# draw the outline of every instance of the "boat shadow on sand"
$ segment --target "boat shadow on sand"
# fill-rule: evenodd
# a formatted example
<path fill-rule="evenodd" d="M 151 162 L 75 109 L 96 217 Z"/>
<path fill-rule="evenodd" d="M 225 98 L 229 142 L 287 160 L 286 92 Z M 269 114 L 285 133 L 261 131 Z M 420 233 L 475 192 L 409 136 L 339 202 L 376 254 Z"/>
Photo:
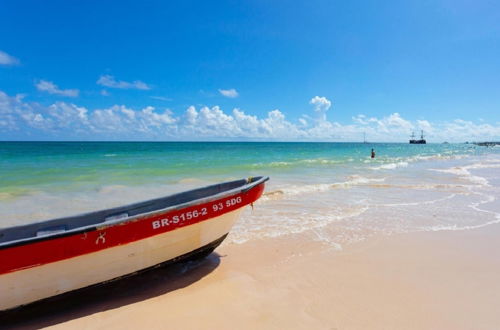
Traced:
<path fill-rule="evenodd" d="M 155 297 L 186 287 L 198 281 L 209 274 L 219 266 L 222 256 L 215 252 L 203 259 L 183 261 L 154 268 L 120 279 L 103 284 L 82 289 L 51 298 L 9 311 L 0 313 L 0 329 L 37 329 L 65 322 L 74 319 L 135 303 Z"/>

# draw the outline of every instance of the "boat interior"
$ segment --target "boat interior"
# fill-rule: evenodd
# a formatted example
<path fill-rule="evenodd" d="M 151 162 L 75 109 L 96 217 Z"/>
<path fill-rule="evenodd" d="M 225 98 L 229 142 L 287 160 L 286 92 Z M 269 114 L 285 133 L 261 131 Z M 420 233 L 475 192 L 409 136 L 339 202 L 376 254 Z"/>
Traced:
<path fill-rule="evenodd" d="M 100 224 L 122 220 L 139 215 L 191 202 L 200 203 L 206 198 L 228 191 L 239 188 L 245 191 L 245 186 L 263 179 L 262 177 L 253 177 L 248 179 L 244 179 L 222 183 L 188 191 L 156 199 L 149 200 L 128 205 L 102 210 L 69 217 L 60 218 L 7 228 L 0 228 L 0 247 L 15 241 L 46 236 L 53 235 L 68 231 Z"/>

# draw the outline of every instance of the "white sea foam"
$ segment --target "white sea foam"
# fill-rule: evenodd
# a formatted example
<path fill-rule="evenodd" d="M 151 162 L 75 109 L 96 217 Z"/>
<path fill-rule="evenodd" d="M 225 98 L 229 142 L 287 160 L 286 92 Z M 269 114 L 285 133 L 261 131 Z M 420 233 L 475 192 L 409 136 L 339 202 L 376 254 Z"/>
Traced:
<path fill-rule="evenodd" d="M 295 213 L 286 215 L 282 214 L 268 214 L 264 215 L 259 213 L 258 216 L 243 215 L 241 220 L 236 224 L 234 229 L 228 239 L 230 243 L 241 244 L 253 239 L 275 238 L 290 235 L 298 234 L 316 230 L 316 237 L 322 228 L 339 221 L 358 216 L 369 209 L 365 206 L 358 206 L 336 212 L 338 214 L 302 213 Z M 341 245 L 328 237 L 327 235 L 322 235 L 321 241 L 341 250 Z"/>
<path fill-rule="evenodd" d="M 485 178 L 480 176 L 472 175 L 469 170 L 473 169 L 496 168 L 500 168 L 500 165 L 492 164 L 477 163 L 472 165 L 464 166 L 459 166 L 451 168 L 445 169 L 429 169 L 431 170 L 439 172 L 452 174 L 456 175 L 462 179 L 470 182 L 477 185 L 484 186 L 489 186 L 489 181 Z"/>
<path fill-rule="evenodd" d="M 457 196 L 457 194 L 451 194 L 445 197 L 433 200 L 422 201 L 418 202 L 397 203 L 377 204 L 372 205 L 372 206 L 379 207 L 389 207 L 408 206 L 412 206 L 427 205 L 442 202 L 453 198 Z"/>
<path fill-rule="evenodd" d="M 423 231 L 457 231 L 470 230 L 477 229 L 491 225 L 500 223 L 500 216 L 497 216 L 495 220 L 493 220 L 483 223 L 475 225 L 461 225 L 457 224 L 443 225 L 437 225 L 429 227 L 422 228 Z"/>
<path fill-rule="evenodd" d="M 321 158 L 317 158 L 319 159 L 306 159 L 299 161 L 299 163 L 318 164 L 338 164 L 343 162 L 340 160 L 327 159 Z"/>
<path fill-rule="evenodd" d="M 380 184 L 374 183 L 370 184 L 369 183 L 369 187 L 376 188 L 399 189 L 423 190 L 454 190 L 467 189 L 468 187 L 467 185 L 455 184 L 444 184 L 440 183 L 432 184 L 396 184 L 382 183 Z"/>
<path fill-rule="evenodd" d="M 260 202 L 263 202 L 271 200 L 281 199 L 287 196 L 293 196 L 318 192 L 324 192 L 333 189 L 345 188 L 346 189 L 358 185 L 364 185 L 372 183 L 383 182 L 386 178 L 369 178 L 358 175 L 352 175 L 347 178 L 347 181 L 341 182 L 322 184 L 298 185 L 286 185 L 274 190 L 267 192 L 261 197 Z"/>
<path fill-rule="evenodd" d="M 294 185 L 284 186 L 276 190 L 264 193 L 257 203 L 265 202 L 271 200 L 281 199 L 287 196 L 293 196 L 302 194 L 306 194 L 316 192 L 322 192 L 331 189 L 332 185 L 330 184 L 315 184 L 311 185 Z"/>
<path fill-rule="evenodd" d="M 306 185 L 298 186 L 300 185 L 295 185 L 284 187 L 280 190 L 286 195 L 297 195 L 310 193 L 315 192 L 322 192 L 331 189 L 332 185 L 333 184 L 314 184 L 312 185 Z"/>
<path fill-rule="evenodd" d="M 292 163 L 291 162 L 279 161 L 275 161 L 277 162 L 263 163 L 255 163 L 251 165 L 254 168 L 258 169 L 262 168 L 277 167 L 287 167 L 292 165 Z"/>
<path fill-rule="evenodd" d="M 445 155 L 437 154 L 435 155 L 421 155 L 413 156 L 408 158 L 408 161 L 412 162 L 419 161 L 423 161 L 442 160 L 457 160 L 465 158 L 469 156 L 462 154 L 449 154 Z"/>
<path fill-rule="evenodd" d="M 367 184 L 375 182 L 383 182 L 387 179 L 385 178 L 369 178 L 358 175 L 353 175 L 349 176 L 347 181 L 339 183 L 335 183 L 335 185 L 345 185 L 349 186 L 350 185 L 354 185 Z"/>
<path fill-rule="evenodd" d="M 317 230 L 320 228 L 314 228 L 310 230 L 314 235 L 314 236 L 313 240 L 331 246 L 334 250 L 341 251 L 343 248 L 341 244 L 332 240 L 332 238 L 323 231 L 321 230 Z"/>
<path fill-rule="evenodd" d="M 376 158 L 382 161 L 387 163 L 379 166 L 369 167 L 370 169 L 375 170 L 394 169 L 403 167 L 407 167 L 410 163 L 419 162 L 432 161 L 455 160 L 461 160 L 469 156 L 462 154 L 453 154 L 450 150 L 450 154 L 442 155 L 443 154 L 427 155 L 420 155 L 404 157 Z M 375 161 L 372 159 L 365 159 L 363 163 L 372 163 Z"/>
<path fill-rule="evenodd" d="M 463 167 L 452 167 L 454 168 L 442 169 L 429 169 L 431 170 L 439 172 L 453 174 L 459 176 L 470 176 L 470 172 L 466 169 Z"/>
<path fill-rule="evenodd" d="M 340 164 L 345 161 L 323 158 L 316 158 L 314 159 L 303 159 L 291 161 L 276 161 L 268 163 L 256 163 L 251 165 L 256 168 L 279 167 L 287 167 L 309 165 L 331 165 Z"/>
<path fill-rule="evenodd" d="M 498 218 L 500 218 L 500 214 L 497 213 L 492 211 L 482 209 L 478 206 L 485 204 L 490 203 L 496 200 L 496 197 L 492 195 L 485 194 L 485 193 L 475 191 L 474 194 L 482 196 L 487 198 L 486 199 L 481 201 L 470 204 L 469 207 L 470 207 L 476 211 L 495 215 Z"/>
<path fill-rule="evenodd" d="M 408 166 L 408 162 L 404 161 L 402 161 L 395 163 L 391 163 L 385 164 L 375 167 L 370 167 L 370 169 L 375 170 L 389 170 L 399 168 L 403 168 Z"/>
<path fill-rule="evenodd" d="M 481 169 L 496 168 L 500 168 L 500 163 L 497 161 L 490 161 L 487 163 L 477 163 L 467 166 L 468 169 Z"/>
<path fill-rule="evenodd" d="M 292 164 L 293 163 L 289 162 L 280 161 L 278 162 L 272 162 L 266 165 L 273 167 L 277 167 L 288 166 Z"/>

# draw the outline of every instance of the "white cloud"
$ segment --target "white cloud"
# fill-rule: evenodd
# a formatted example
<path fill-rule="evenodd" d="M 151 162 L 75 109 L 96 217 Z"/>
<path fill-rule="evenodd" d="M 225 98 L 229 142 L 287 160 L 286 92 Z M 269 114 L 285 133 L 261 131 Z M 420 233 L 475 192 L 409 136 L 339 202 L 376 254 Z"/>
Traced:
<path fill-rule="evenodd" d="M 67 89 L 65 90 L 59 89 L 59 87 L 52 82 L 44 80 L 40 80 L 39 82 L 35 84 L 36 88 L 40 91 L 42 91 L 46 92 L 50 94 L 54 94 L 64 96 L 72 97 L 76 97 L 80 94 L 78 89 Z"/>
<path fill-rule="evenodd" d="M 125 89 L 129 89 L 148 90 L 152 88 L 145 83 L 139 80 L 138 80 L 131 82 L 121 81 L 117 81 L 114 76 L 110 75 L 101 75 L 99 79 L 95 82 L 99 85 L 100 85 L 112 88 Z"/>
<path fill-rule="evenodd" d="M 20 62 L 18 59 L 0 50 L 0 65 L 10 66 L 19 64 Z"/>
<path fill-rule="evenodd" d="M 100 91 L 100 94 L 103 96 L 109 96 L 110 94 L 107 90 L 103 89 Z"/>
<path fill-rule="evenodd" d="M 408 132 L 408 131 L 413 129 L 414 125 L 410 122 L 402 118 L 399 113 L 394 113 L 381 120 L 377 121 L 378 124 L 380 128 L 387 132 L 395 131 L 402 132 Z"/>
<path fill-rule="evenodd" d="M 185 118 L 188 125 L 195 125 L 198 117 L 198 112 L 197 112 L 195 107 L 193 106 L 189 106 L 185 113 Z"/>
<path fill-rule="evenodd" d="M 19 95 L 12 97 L 1 91 L 0 92 L 0 126 L 4 128 L 0 132 L 17 131 L 23 131 L 24 126 L 27 125 L 36 129 L 43 129 L 44 128 L 42 123 L 43 117 L 39 110 L 43 107 L 35 103 L 27 103 L 23 101 L 23 97 Z"/>
<path fill-rule="evenodd" d="M 228 90 L 220 89 L 218 90 L 220 94 L 226 97 L 231 98 L 235 98 L 239 96 L 239 94 L 234 88 L 232 89 L 226 89 Z"/>
<path fill-rule="evenodd" d="M 316 96 L 311 99 L 309 103 L 313 105 L 314 105 L 314 110 L 318 115 L 319 120 L 324 121 L 326 120 L 326 113 L 331 106 L 331 101 L 324 97 L 323 97 Z"/>
<path fill-rule="evenodd" d="M 361 114 L 352 117 L 353 122 L 363 125 L 365 125 L 369 124 L 370 121 L 367 119 L 365 115 Z"/>
<path fill-rule="evenodd" d="M 40 136 L 48 136 L 61 139 L 73 138 L 111 140 L 118 139 L 179 140 L 227 140 L 242 139 L 255 140 L 314 141 L 362 141 L 364 131 L 368 141 L 407 142 L 412 130 L 423 129 L 430 142 L 458 142 L 500 139 L 500 123 L 475 122 L 458 119 L 448 122 L 431 122 L 424 120 L 411 121 L 404 118 L 398 113 L 393 113 L 383 117 L 371 117 L 361 114 L 353 117 L 351 122 L 346 124 L 324 120 L 310 120 L 305 114 L 296 122 L 289 121 L 281 110 L 275 109 L 260 117 L 246 113 L 239 108 L 225 113 L 219 106 L 197 108 L 191 105 L 183 112 L 177 115 L 166 109 L 162 110 L 149 106 L 137 110 L 120 104 L 101 109 L 90 109 L 66 102 L 56 102 L 48 107 L 32 102 L 26 102 L 21 95 L 9 96 L 0 90 L 0 138 L 9 138 L 10 134 L 29 134 L 38 132 Z"/>
<path fill-rule="evenodd" d="M 426 132 L 427 134 L 431 134 L 435 133 L 434 127 L 432 125 L 429 121 L 425 120 L 417 120 L 416 122 L 416 126 L 418 130 L 422 130 Z"/>

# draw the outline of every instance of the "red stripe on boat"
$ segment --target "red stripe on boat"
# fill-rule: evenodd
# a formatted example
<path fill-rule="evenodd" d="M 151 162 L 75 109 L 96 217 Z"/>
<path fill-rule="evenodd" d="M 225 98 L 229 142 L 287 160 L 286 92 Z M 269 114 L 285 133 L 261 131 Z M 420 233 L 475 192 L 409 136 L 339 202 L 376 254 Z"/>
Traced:
<path fill-rule="evenodd" d="M 0 274 L 8 273 L 24 269 L 38 266 L 95 252 L 116 246 L 126 244 L 207 220 L 232 211 L 256 201 L 263 194 L 264 184 L 259 184 L 248 191 L 239 193 L 210 202 L 151 216 L 146 216 L 116 224 L 108 224 L 102 223 L 96 230 L 60 237 L 48 238 L 42 241 L 38 241 L 8 248 L 0 249 Z"/>

